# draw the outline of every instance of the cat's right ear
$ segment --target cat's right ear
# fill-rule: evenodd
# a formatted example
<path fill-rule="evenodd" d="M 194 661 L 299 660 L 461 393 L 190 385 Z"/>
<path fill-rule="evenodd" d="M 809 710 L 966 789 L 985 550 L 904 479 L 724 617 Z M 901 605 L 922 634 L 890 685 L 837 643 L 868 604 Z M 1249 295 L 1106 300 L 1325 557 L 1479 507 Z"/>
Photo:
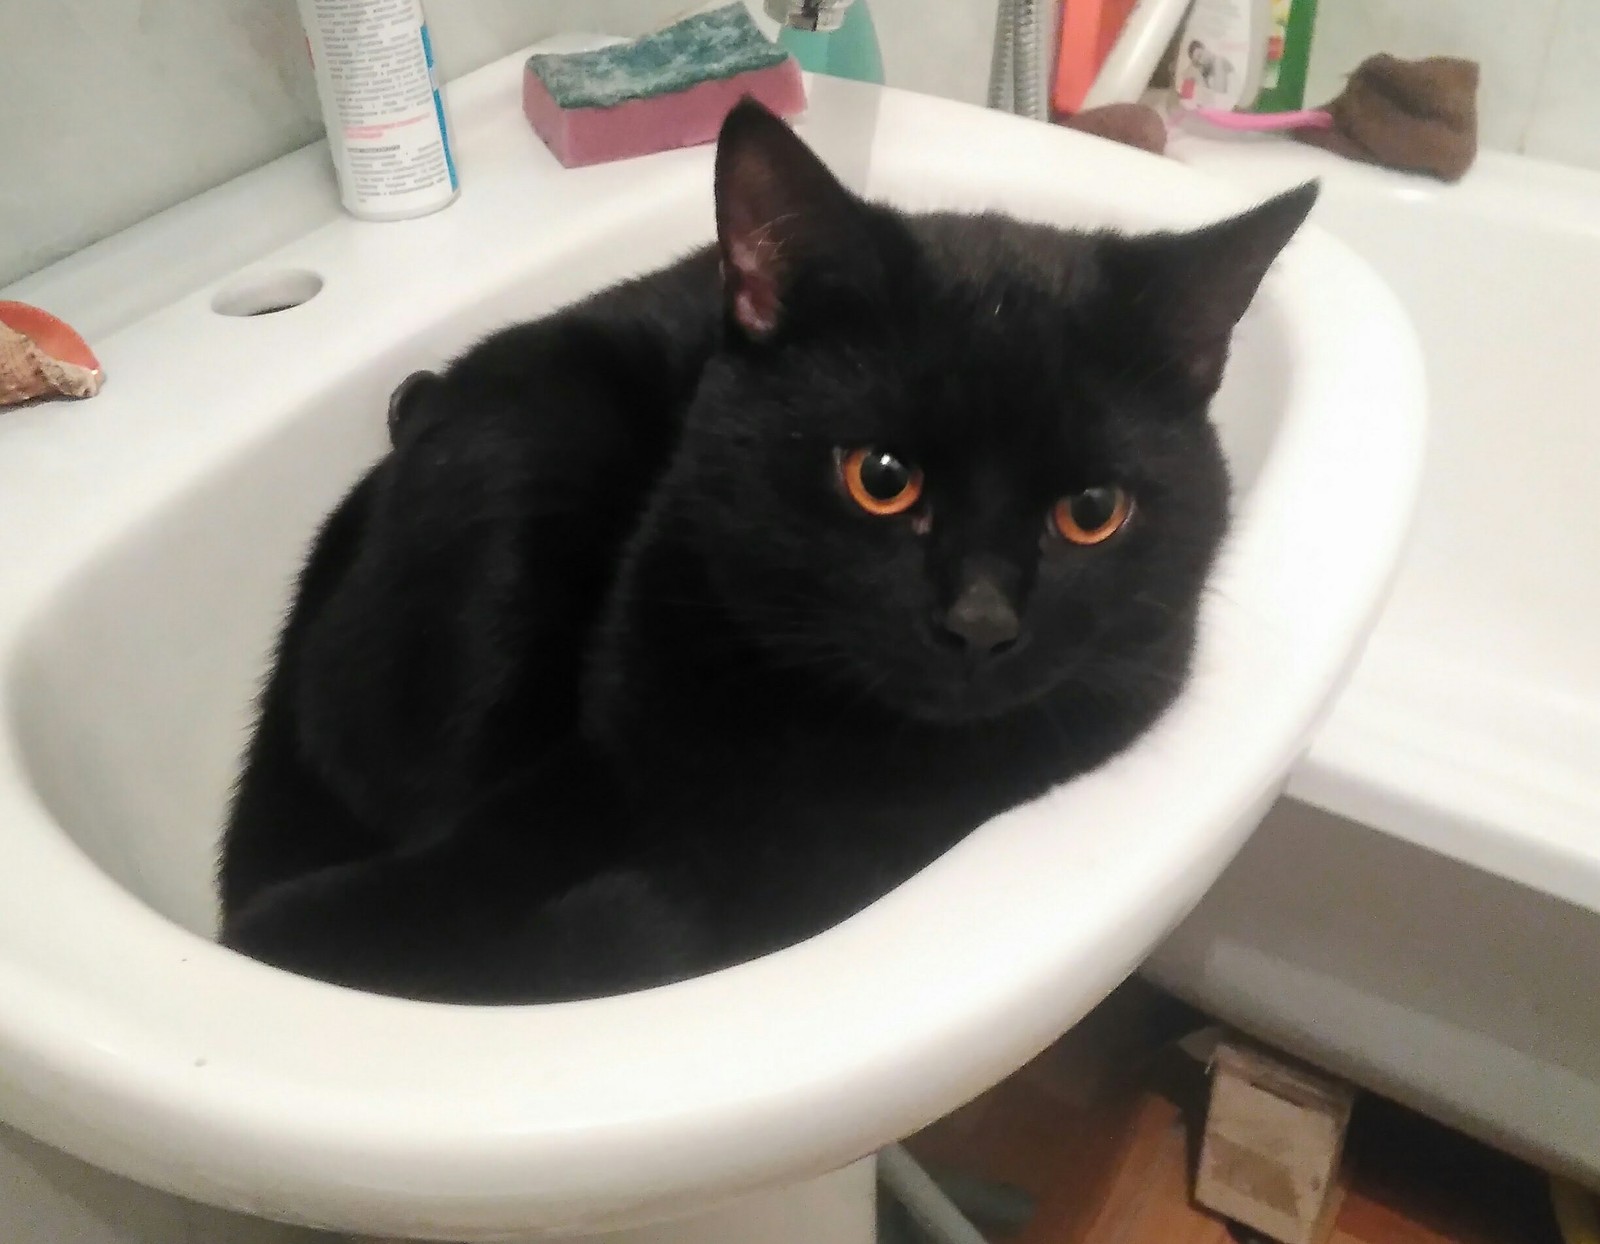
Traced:
<path fill-rule="evenodd" d="M 783 121 L 748 97 L 733 108 L 720 130 L 715 163 L 716 220 L 725 300 L 730 321 L 748 338 L 758 341 L 771 337 L 786 320 L 803 280 L 840 261 L 841 251 L 859 239 L 863 206 Z"/>

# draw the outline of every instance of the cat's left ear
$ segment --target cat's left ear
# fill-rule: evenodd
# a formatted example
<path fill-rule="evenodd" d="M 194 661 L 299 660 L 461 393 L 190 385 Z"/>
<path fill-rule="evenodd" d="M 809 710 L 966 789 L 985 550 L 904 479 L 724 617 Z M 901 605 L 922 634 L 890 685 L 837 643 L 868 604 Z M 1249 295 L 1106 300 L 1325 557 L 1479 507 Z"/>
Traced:
<path fill-rule="evenodd" d="M 746 98 L 729 112 L 719 135 L 715 168 L 716 221 L 729 319 L 752 341 L 772 336 L 792 313 L 805 285 L 850 275 L 849 254 L 860 250 L 865 208 L 783 121 L 755 101 Z"/>
<path fill-rule="evenodd" d="M 1210 399 L 1220 385 L 1233 330 L 1247 310 L 1269 268 L 1308 216 L 1318 196 L 1319 186 L 1314 181 L 1280 195 L 1240 215 L 1189 233 L 1165 233 L 1122 239 L 1106 254 L 1111 287 L 1133 290 L 1142 330 L 1154 333 L 1158 347 L 1168 352 L 1189 395 L 1200 400 Z"/>

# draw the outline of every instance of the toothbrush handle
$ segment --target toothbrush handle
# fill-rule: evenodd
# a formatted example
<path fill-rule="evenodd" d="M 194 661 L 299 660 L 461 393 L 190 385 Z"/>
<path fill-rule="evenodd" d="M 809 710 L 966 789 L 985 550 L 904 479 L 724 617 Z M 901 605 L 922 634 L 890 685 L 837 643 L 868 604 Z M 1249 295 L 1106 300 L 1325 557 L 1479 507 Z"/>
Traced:
<path fill-rule="evenodd" d="M 1231 130 L 1256 132 L 1298 129 L 1331 129 L 1333 125 L 1332 113 L 1321 109 L 1309 109 L 1267 114 L 1238 113 L 1229 110 L 1203 107 L 1183 108 L 1182 115 L 1193 116 L 1217 127 Z"/>

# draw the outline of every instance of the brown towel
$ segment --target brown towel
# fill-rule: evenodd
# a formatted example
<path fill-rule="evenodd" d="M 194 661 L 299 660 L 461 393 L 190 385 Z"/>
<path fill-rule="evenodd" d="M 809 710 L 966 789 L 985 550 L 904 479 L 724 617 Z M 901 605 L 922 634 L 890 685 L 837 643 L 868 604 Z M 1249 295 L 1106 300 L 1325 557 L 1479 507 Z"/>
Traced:
<path fill-rule="evenodd" d="M 1325 107 L 1334 116 L 1333 130 L 1295 130 L 1295 138 L 1348 157 L 1400 170 L 1428 174 L 1449 182 L 1459 180 L 1474 162 L 1477 148 L 1476 96 L 1480 67 L 1471 61 L 1443 56 L 1407 62 L 1386 53 L 1368 58 L 1350 75 L 1345 90 Z"/>

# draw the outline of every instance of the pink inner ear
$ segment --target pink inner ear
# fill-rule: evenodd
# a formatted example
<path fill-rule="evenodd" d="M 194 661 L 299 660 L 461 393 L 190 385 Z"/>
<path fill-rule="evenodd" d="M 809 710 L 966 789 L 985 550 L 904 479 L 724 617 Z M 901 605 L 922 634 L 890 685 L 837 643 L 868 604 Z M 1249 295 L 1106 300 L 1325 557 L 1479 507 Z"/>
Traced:
<path fill-rule="evenodd" d="M 772 242 L 758 235 L 755 246 L 743 237 L 733 239 L 728 246 L 727 260 L 732 309 L 735 319 L 746 332 L 758 338 L 772 332 L 777 325 L 780 308 Z M 761 254 L 764 246 L 768 254 Z"/>
<path fill-rule="evenodd" d="M 1191 343 L 1186 347 L 1185 370 L 1188 381 L 1208 394 L 1212 394 L 1219 390 L 1229 351 L 1229 338 L 1225 336 L 1220 340 Z"/>

